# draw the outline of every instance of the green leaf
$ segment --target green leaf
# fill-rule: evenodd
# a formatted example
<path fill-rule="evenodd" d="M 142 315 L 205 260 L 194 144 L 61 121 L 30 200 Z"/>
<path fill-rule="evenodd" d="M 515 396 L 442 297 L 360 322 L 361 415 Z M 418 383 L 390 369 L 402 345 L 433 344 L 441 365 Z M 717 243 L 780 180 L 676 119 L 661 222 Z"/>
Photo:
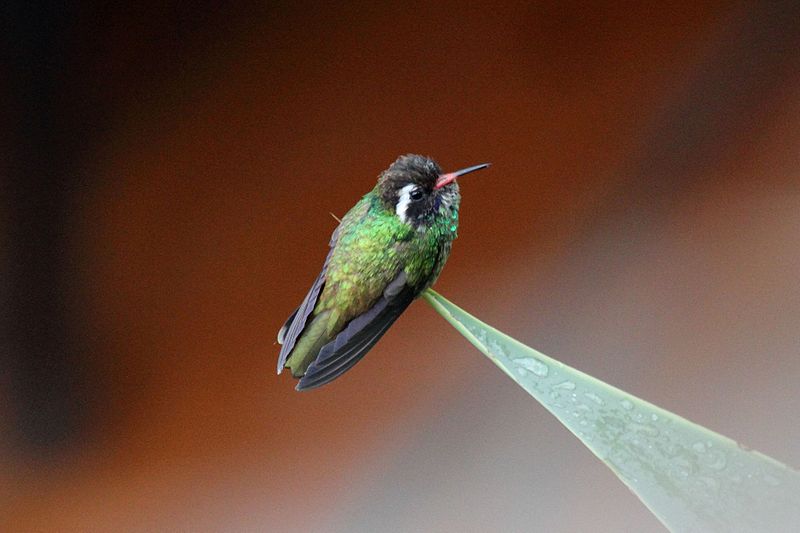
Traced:
<path fill-rule="evenodd" d="M 527 346 L 483 323 L 432 290 L 428 290 L 422 296 L 465 337 L 519 385 L 535 398 L 577 437 L 627 485 L 667 528 L 674 531 L 790 531 L 800 527 L 800 474 L 771 458 L 742 446 L 730 439 L 638 398 L 559 362 Z"/>

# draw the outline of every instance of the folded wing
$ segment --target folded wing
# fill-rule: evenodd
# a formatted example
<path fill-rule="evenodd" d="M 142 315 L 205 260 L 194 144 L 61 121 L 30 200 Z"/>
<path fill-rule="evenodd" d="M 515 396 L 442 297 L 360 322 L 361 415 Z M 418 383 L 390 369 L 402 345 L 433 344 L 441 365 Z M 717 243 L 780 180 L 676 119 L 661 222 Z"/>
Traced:
<path fill-rule="evenodd" d="M 331 341 L 322 347 L 317 358 L 308 368 L 297 386 L 297 390 L 306 390 L 323 385 L 336 378 L 353 366 L 369 351 L 413 300 L 417 292 L 413 287 L 407 285 L 405 273 L 401 272 L 393 282 L 389 284 L 377 302 L 368 310 L 355 318 Z"/>
<path fill-rule="evenodd" d="M 321 271 L 301 304 L 289 318 L 281 329 L 278 334 L 278 341 L 282 346 L 279 355 L 277 366 L 277 373 L 281 373 L 292 350 L 298 338 L 305 328 L 308 318 L 316 306 L 317 300 L 324 286 L 327 269 L 332 253 L 338 237 L 339 227 L 333 232 L 329 244 L 331 249 L 328 254 L 324 263 Z"/>

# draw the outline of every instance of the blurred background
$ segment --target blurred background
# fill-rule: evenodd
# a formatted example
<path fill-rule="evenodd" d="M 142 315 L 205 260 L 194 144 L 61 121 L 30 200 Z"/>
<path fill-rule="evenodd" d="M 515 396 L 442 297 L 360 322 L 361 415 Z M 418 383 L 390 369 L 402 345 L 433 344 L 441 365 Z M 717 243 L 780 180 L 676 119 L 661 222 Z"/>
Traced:
<path fill-rule="evenodd" d="M 288 375 L 275 376 L 276 332 L 318 274 L 334 224 L 374 183 L 375 176 L 403 152 L 431 154 L 447 171 L 490 160 L 492 169 L 464 178 L 460 236 L 436 289 L 481 319 L 558 359 L 786 462 L 800 467 L 800 357 L 800 2 L 697 2 L 658 4 L 511 2 L 502 7 L 448 2 L 397 5 L 251 2 L 220 8 L 216 2 L 111 4 L 44 2 L 4 4 L 3 99 L 0 288 L 0 530 L 11 531 L 271 530 L 276 531 L 660 531 L 659 524 L 629 491 L 566 430 L 421 302 L 415 303 L 361 364 L 327 387 L 300 395 Z"/>

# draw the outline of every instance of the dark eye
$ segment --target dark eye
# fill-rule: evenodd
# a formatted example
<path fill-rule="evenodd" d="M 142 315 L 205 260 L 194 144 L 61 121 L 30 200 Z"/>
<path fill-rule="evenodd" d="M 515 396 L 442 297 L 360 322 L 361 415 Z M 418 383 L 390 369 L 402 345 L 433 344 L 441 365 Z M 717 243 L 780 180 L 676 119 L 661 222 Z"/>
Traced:
<path fill-rule="evenodd" d="M 419 189 L 414 189 L 414 190 L 410 192 L 410 198 L 415 201 L 420 200 L 423 196 L 423 192 Z"/>

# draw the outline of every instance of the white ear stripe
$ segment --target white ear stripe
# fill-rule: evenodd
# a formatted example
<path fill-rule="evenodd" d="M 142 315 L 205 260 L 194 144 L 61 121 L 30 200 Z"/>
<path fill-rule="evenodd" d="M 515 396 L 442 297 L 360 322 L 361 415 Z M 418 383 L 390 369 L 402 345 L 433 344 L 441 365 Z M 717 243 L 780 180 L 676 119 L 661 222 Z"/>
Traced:
<path fill-rule="evenodd" d="M 396 207 L 396 214 L 403 222 L 407 222 L 406 212 L 408 207 L 411 202 L 411 193 L 418 187 L 414 184 L 408 184 L 403 187 L 400 191 L 399 198 Z"/>

